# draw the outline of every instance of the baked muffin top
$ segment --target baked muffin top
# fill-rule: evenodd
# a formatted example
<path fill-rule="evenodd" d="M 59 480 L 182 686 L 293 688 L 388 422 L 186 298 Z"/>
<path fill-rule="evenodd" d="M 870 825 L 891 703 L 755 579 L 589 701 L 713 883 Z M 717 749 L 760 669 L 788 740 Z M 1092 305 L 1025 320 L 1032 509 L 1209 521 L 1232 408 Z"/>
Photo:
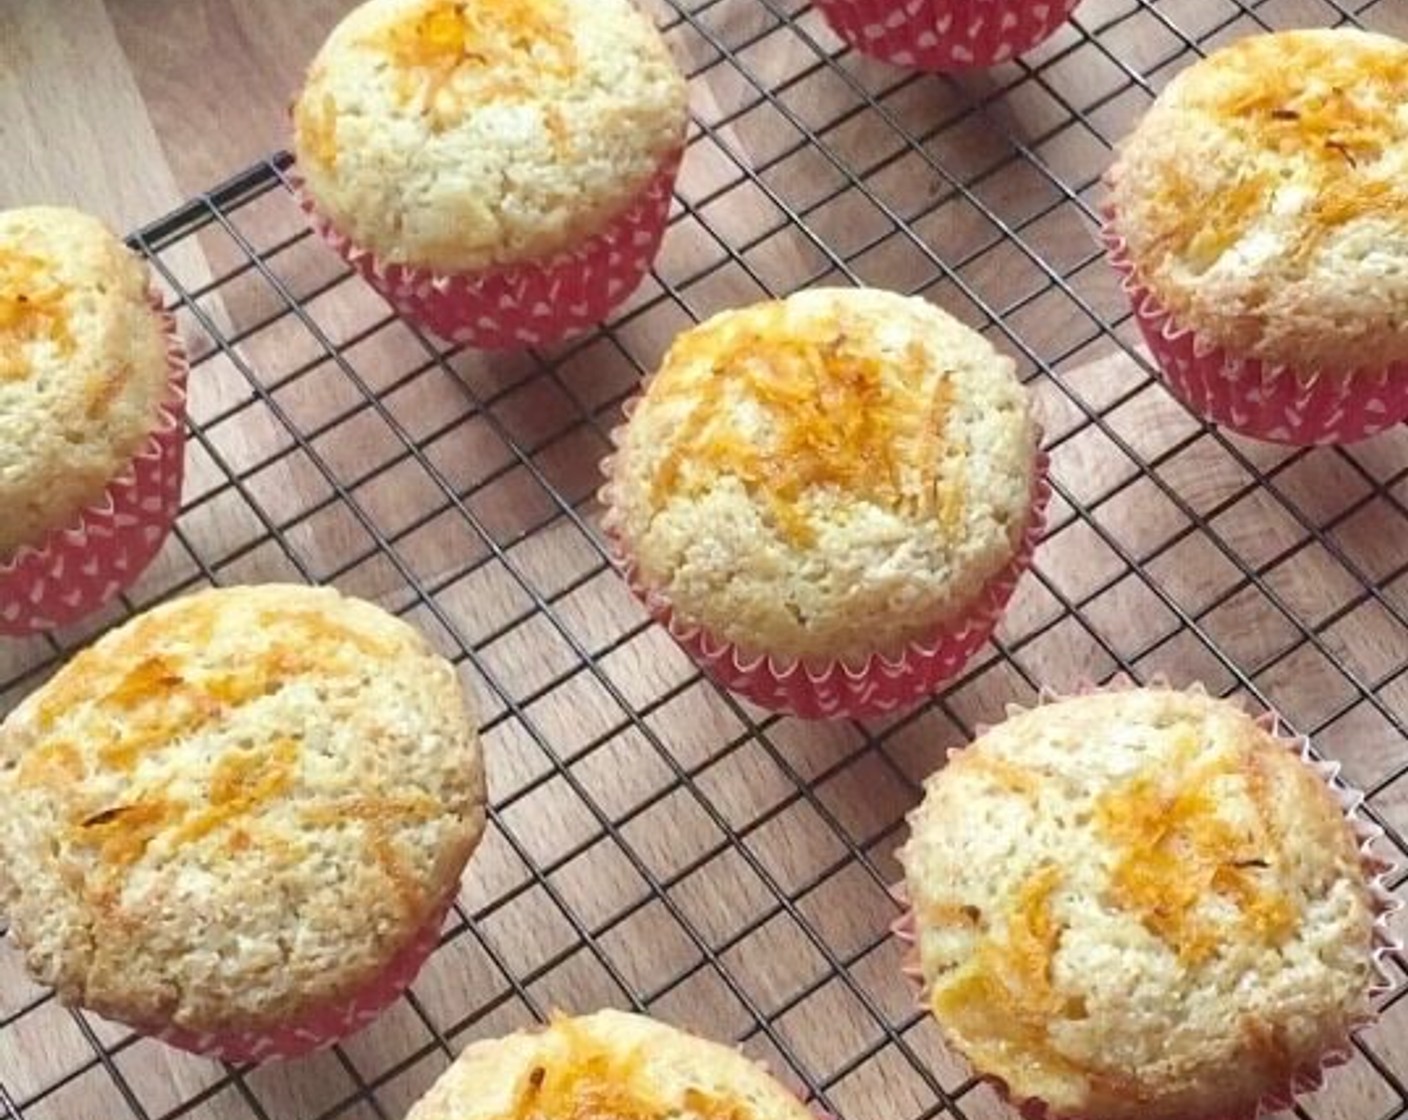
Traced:
<path fill-rule="evenodd" d="M 452 893 L 484 826 L 484 781 L 477 735 L 454 671 L 411 627 L 374 606 L 327 589 L 269 585 L 206 591 L 160 606 L 102 637 L 23 702 L 0 728 L 0 906 L 36 980 L 56 988 L 62 999 L 137 1025 L 176 1025 L 199 1031 L 251 1030 L 288 1021 L 319 1003 L 347 998 L 390 963 Z"/>
<path fill-rule="evenodd" d="M 34 207 L 0 211 L 0 452 L 0 562 L 26 544 L 41 545 L 48 532 L 72 525 L 83 508 L 100 500 L 109 483 L 125 469 L 154 430 L 170 388 L 163 325 L 149 303 L 146 266 L 96 218 L 66 208 Z"/>
<path fill-rule="evenodd" d="M 408 1115 L 408 1120 L 699 1120 L 814 1120 L 796 1096 L 739 1051 L 694 1036 L 644 1016 L 611 1010 L 574 1018 L 556 1017 L 547 1027 L 471 1043 Z"/>
<path fill-rule="evenodd" d="M 748 649 L 782 658 L 862 659 L 873 652 L 890 652 L 963 611 L 1018 550 L 1029 518 L 1038 437 L 1026 394 L 1010 362 L 980 336 L 923 300 L 869 289 L 820 289 L 718 315 L 677 338 L 622 433 L 608 491 L 609 517 L 647 585 L 669 600 L 676 614 Z"/>
<path fill-rule="evenodd" d="M 901 857 L 914 911 L 927 1000 L 948 1041 L 982 1073 L 1006 1081 L 1015 1099 L 1040 1098 L 1060 1113 L 1100 1118 L 1239 1116 L 1266 1092 L 1285 1089 L 1295 1071 L 1343 1044 L 1368 1009 L 1375 910 L 1356 838 L 1326 783 L 1288 747 L 1234 705 L 1196 692 L 1151 689 L 1086 695 L 1024 711 L 985 733 L 929 779 Z"/>
<path fill-rule="evenodd" d="M 653 23 L 626 0 L 371 0 L 340 22 L 316 57 L 294 107 L 294 144 L 306 189 L 335 228 L 383 260 L 450 272 L 541 258 L 581 243 L 625 210 L 663 164 L 682 147 L 687 119 L 686 85 Z"/>
<path fill-rule="evenodd" d="M 1344 371 L 1408 360 L 1408 331 L 1403 327 L 1408 291 L 1408 45 L 1390 37 L 1349 29 L 1316 29 L 1249 36 L 1215 52 L 1174 78 L 1120 149 L 1109 177 L 1116 230 L 1126 240 L 1138 277 L 1179 320 L 1239 355 L 1304 369 Z"/>

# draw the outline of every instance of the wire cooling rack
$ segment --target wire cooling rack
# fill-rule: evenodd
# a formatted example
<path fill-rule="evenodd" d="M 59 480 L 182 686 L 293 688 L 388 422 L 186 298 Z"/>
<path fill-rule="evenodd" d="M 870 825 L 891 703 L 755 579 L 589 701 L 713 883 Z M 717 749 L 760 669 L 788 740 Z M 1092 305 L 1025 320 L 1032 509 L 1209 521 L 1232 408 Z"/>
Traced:
<path fill-rule="evenodd" d="M 130 612 L 203 585 L 288 579 L 334 584 L 400 611 L 457 663 L 480 702 L 495 807 L 440 948 L 409 996 L 363 1034 L 333 1052 L 289 1065 L 244 1070 L 184 1056 L 60 1006 L 23 979 L 17 952 L 0 950 L 0 1113 L 7 1118 L 398 1118 L 468 1040 L 517 1028 L 558 1007 L 633 1006 L 747 1048 L 847 1120 L 999 1117 L 1004 1108 L 946 1053 L 898 973 L 899 953 L 886 936 L 897 843 L 923 777 L 1007 702 L 1123 671 L 1143 680 L 1160 673 L 1277 707 L 1359 786 L 1402 863 L 1408 809 L 1408 429 L 1348 449 L 1296 451 L 1243 441 L 1200 426 L 1153 382 L 1093 233 L 1099 176 L 1110 150 L 1169 76 L 1217 41 L 1262 28 L 1347 22 L 1408 33 L 1401 5 L 1373 3 L 1088 0 L 1070 27 L 1025 60 L 961 79 L 909 75 L 843 51 L 811 9 L 779 0 L 657 0 L 653 9 L 693 80 L 694 127 L 666 247 L 645 287 L 601 332 L 549 352 L 491 356 L 450 349 L 398 319 L 303 228 L 280 156 L 253 168 L 135 235 L 175 306 L 194 359 L 187 496 L 172 543 L 125 601 L 85 628 L 0 648 L 0 713 L 43 679 L 70 650 Z M 594 531 L 596 468 L 621 403 L 679 329 L 723 307 L 820 283 L 869 283 L 926 295 L 1014 353 L 1040 401 L 1057 488 L 1052 530 L 994 645 L 922 710 L 870 724 L 809 725 L 755 711 L 712 688 L 626 594 Z M 1390 961 L 1398 986 L 1347 1067 L 1297 1109 L 1303 1115 L 1375 1120 L 1408 1112 L 1408 961 Z"/>

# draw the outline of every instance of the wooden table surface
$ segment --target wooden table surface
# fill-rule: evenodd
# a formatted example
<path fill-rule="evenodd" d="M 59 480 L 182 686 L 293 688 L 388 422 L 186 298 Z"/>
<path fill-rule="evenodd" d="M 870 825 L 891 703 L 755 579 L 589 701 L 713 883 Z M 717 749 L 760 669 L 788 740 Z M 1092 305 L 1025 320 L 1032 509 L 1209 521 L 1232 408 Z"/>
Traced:
<path fill-rule="evenodd" d="M 1095 251 L 1089 209 L 1110 145 L 1148 104 L 1150 93 L 1193 56 L 1180 34 L 1213 41 L 1258 28 L 1228 0 L 1087 0 L 1079 24 L 1020 65 L 959 79 L 914 79 L 841 51 L 814 13 L 796 0 L 688 0 L 689 19 L 659 0 L 651 5 L 693 81 L 694 130 L 674 221 L 656 272 L 610 335 L 539 356 L 450 353 L 389 318 L 385 306 L 312 239 L 285 245 L 248 270 L 248 249 L 279 246 L 302 228 L 298 210 L 279 188 L 160 253 L 169 289 L 202 290 L 179 316 L 195 361 L 187 510 L 175 540 L 132 594 L 135 607 L 205 580 L 325 579 L 404 611 L 460 664 L 480 703 L 497 819 L 471 868 L 451 936 L 405 1002 L 337 1054 L 237 1075 L 60 1009 L 24 980 L 17 954 L 0 946 L 0 1117 L 14 1101 L 29 1120 L 128 1116 L 398 1117 L 465 1041 L 523 1024 L 550 1008 L 645 1002 L 655 1014 L 722 1038 L 820 1085 L 846 1120 L 928 1117 L 954 1091 L 971 1118 L 1004 1115 L 989 1089 L 973 1088 L 914 1007 L 884 932 L 903 816 L 945 751 L 1042 682 L 1065 689 L 1125 666 L 1230 693 L 1254 689 L 1341 761 L 1386 824 L 1407 830 L 1408 690 L 1408 437 L 1400 430 L 1347 451 L 1295 452 L 1203 432 L 1120 344 L 1133 340 L 1120 291 Z M 690 319 L 799 284 L 852 280 L 922 292 L 1016 353 L 1039 398 L 1058 488 L 1051 535 L 991 650 L 938 703 L 907 719 L 827 726 L 764 718 L 705 684 L 606 568 L 591 530 L 596 465 L 621 400 Z M 123 230 L 137 228 L 284 144 L 286 103 L 304 64 L 348 0 L 0 0 L 0 207 L 47 200 L 85 207 Z M 1310 1105 L 1317 1118 L 1371 1120 L 1402 1104 L 1391 1078 L 1408 1075 L 1408 1000 L 1368 1035 L 1379 1067 L 1361 1055 Z M 0 641 L 0 713 L 53 666 L 50 644 Z M 1269 0 L 1254 7 L 1264 26 L 1332 22 L 1340 13 L 1323 0 Z M 1373 27 L 1408 34 L 1405 5 L 1357 4 Z M 66 650 L 122 613 L 58 636 Z"/>

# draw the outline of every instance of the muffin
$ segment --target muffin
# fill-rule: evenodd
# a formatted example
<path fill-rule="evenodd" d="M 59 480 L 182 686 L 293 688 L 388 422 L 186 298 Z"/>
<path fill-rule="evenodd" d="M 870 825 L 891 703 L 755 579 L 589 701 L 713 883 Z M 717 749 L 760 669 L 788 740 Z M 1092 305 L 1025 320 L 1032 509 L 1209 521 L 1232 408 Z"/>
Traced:
<path fill-rule="evenodd" d="M 55 988 L 60 999 L 189 1050 L 235 1062 L 294 1057 L 358 1030 L 401 993 L 431 950 L 485 822 L 485 789 L 477 735 L 455 672 L 412 628 L 376 607 L 326 589 L 272 585 L 205 591 L 156 608 L 102 637 L 21 704 L 0 728 L 0 909 L 35 981 Z"/>
<path fill-rule="evenodd" d="M 0 634 L 28 634 L 58 627 L 97 609 L 134 581 L 159 550 L 178 511 L 182 479 L 186 364 L 169 317 L 160 310 L 144 263 L 94 217 L 61 207 L 31 207 L 0 212 L 0 457 Z"/>
<path fill-rule="evenodd" d="M 471 1043 L 408 1115 L 407 1120 L 485 1120 L 508 1116 L 531 1116 L 549 1120 L 588 1116 L 631 1118 L 635 1120 L 715 1120 L 746 1117 L 750 1120 L 815 1120 L 798 1098 L 759 1066 L 736 1051 L 640 1015 L 610 1010 L 574 1018 L 555 1016 L 546 1027 Z"/>
<path fill-rule="evenodd" d="M 1108 175 L 1105 238 L 1115 266 L 1124 274 L 1140 328 L 1170 388 L 1194 413 L 1255 438 L 1294 444 L 1349 442 L 1383 431 L 1408 417 L 1408 234 L 1408 119 L 1400 110 L 1408 96 L 1408 45 L 1386 36 L 1344 28 L 1254 35 L 1222 48 L 1175 77 L 1123 144 Z"/>
<path fill-rule="evenodd" d="M 1386 898 L 1365 830 L 1306 756 L 1304 742 L 1278 739 L 1274 725 L 1200 692 L 1155 688 L 1093 693 L 1044 704 L 986 731 L 929 780 L 900 857 L 912 910 L 907 923 L 928 1006 L 950 1045 L 1030 1113 L 1107 1120 L 1157 1120 L 1252 1117 L 1261 1108 L 1285 1107 L 1293 1092 L 1318 1085 L 1320 1069 L 1347 1056 L 1350 1034 L 1368 1021 L 1385 934 Z"/>
<path fill-rule="evenodd" d="M 867 55 L 902 66 L 929 71 L 955 71 L 996 65 L 1029 51 L 1058 31 L 1081 0 L 838 0 L 817 0 L 818 7 L 834 32 L 848 44 Z"/>
<path fill-rule="evenodd" d="M 813 717 L 873 714 L 913 703 L 955 672 L 989 636 L 1039 535 L 1047 488 L 1028 394 L 1015 376 L 1014 365 L 981 337 L 923 300 L 869 289 L 819 289 L 721 314 L 679 336 L 614 437 L 617 452 L 605 463 L 604 528 L 633 587 L 655 614 L 717 680 L 762 705 Z"/>
<path fill-rule="evenodd" d="M 343 19 L 317 55 L 293 107 L 294 147 L 305 206 L 329 241 L 398 309 L 446 338 L 483 349 L 551 342 L 592 326 L 634 291 L 646 273 L 662 239 L 687 123 L 686 85 L 653 23 L 625 0 L 371 0 Z"/>

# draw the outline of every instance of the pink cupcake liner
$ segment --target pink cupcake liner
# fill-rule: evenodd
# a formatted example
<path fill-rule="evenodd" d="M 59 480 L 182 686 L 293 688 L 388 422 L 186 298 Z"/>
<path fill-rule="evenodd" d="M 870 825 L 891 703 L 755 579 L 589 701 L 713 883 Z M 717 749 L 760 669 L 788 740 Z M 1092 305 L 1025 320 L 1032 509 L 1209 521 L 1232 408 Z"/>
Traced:
<path fill-rule="evenodd" d="M 837 1115 L 823 1108 L 812 1095 L 809 1089 L 802 1085 L 795 1076 L 790 1073 L 780 1076 L 767 1059 L 750 1058 L 748 1059 L 760 1070 L 777 1081 L 795 1097 L 812 1115 L 817 1120 L 841 1120 Z"/>
<path fill-rule="evenodd" d="M 862 53 L 899 65 L 929 71 L 952 71 L 996 65 L 1030 50 L 1055 33 L 1077 7 L 1079 0 L 866 0 L 817 0 L 817 5 L 835 34 Z"/>
<path fill-rule="evenodd" d="M 0 563 L 0 634 L 25 637 L 67 625 L 97 610 L 134 583 L 162 547 L 179 512 L 184 472 L 185 411 L 188 362 L 172 316 L 163 309 L 160 297 L 154 290 L 149 297 L 161 320 L 170 375 L 169 391 L 159 410 L 156 427 L 130 463 L 110 484 L 99 501 L 82 511 L 72 526 L 52 531 L 39 546 L 22 546 L 13 556 Z"/>
<path fill-rule="evenodd" d="M 769 655 L 749 651 L 676 614 L 668 598 L 648 584 L 635 561 L 614 508 L 614 452 L 600 466 L 606 482 L 598 493 L 604 509 L 601 525 L 613 561 L 636 596 L 713 681 L 762 707 L 809 719 L 867 718 L 903 710 L 922 701 L 943 683 L 953 678 L 991 637 L 1022 574 L 1030 567 L 1034 552 L 1043 536 L 1051 490 L 1046 453 L 1037 451 L 1030 509 L 1021 543 L 1009 563 L 988 581 L 964 615 L 943 624 L 925 639 L 912 641 L 894 656 L 874 653 L 857 666 L 838 661 L 817 665 L 801 661 L 780 661 Z M 641 398 L 635 397 L 624 406 L 628 419 Z M 612 431 L 612 442 L 618 449 L 624 427 Z"/>
<path fill-rule="evenodd" d="M 1405 947 L 1392 931 L 1391 921 L 1404 906 L 1387 885 L 1397 869 L 1392 861 L 1378 854 L 1374 847 L 1384 834 L 1381 828 L 1362 814 L 1364 795 L 1340 782 L 1341 763 L 1314 758 L 1308 737 L 1288 734 L 1279 714 L 1269 710 L 1256 721 L 1322 779 L 1340 805 L 1355 836 L 1375 912 L 1372 950 L 1374 973 L 1367 996 L 1371 1002 L 1391 992 L 1396 987 L 1386 959 Z M 1297 1098 L 1323 1088 L 1326 1071 L 1349 1061 L 1353 1053 L 1352 1036 L 1373 1024 L 1378 1015 L 1371 1008 L 1358 1022 L 1351 1024 L 1347 1036 L 1314 1063 L 1295 1070 L 1286 1084 L 1268 1093 L 1243 1114 L 1222 1116 L 1218 1120 L 1251 1120 L 1291 1108 Z M 919 956 L 917 919 L 904 881 L 892 885 L 889 892 L 903 912 L 890 924 L 890 932 L 903 945 L 902 973 L 915 984 L 918 1009 L 929 1012 L 929 995 Z M 977 1079 L 989 1084 L 1028 1120 L 1081 1120 L 1053 1110 L 1040 1099 L 1016 1098 L 1004 1080 L 974 1071 Z M 1103 685 L 1083 683 L 1070 695 L 1043 687 L 1038 694 L 1035 707 L 1057 702 L 1074 695 L 1121 691 L 1141 686 L 1122 673 Z M 1160 675 L 1144 687 L 1173 687 Z M 945 755 L 951 760 L 966 750 L 967 746 L 950 748 Z M 1009 717 L 1027 710 L 1023 705 L 1008 704 Z M 1187 690 L 1202 693 L 1205 686 L 1195 681 Z M 980 724 L 974 730 L 978 738 L 990 728 Z"/>
<path fill-rule="evenodd" d="M 1140 280 L 1124 239 L 1115 231 L 1111 214 L 1100 232 L 1112 266 L 1119 272 L 1142 335 L 1167 385 L 1186 406 L 1202 417 L 1238 433 L 1271 442 L 1298 445 L 1350 443 L 1381 433 L 1408 419 L 1408 363 L 1399 362 L 1376 370 L 1320 371 L 1306 372 L 1236 357 L 1181 324 Z"/>
<path fill-rule="evenodd" d="M 320 211 L 295 170 L 289 177 L 301 206 L 317 233 L 402 315 L 425 326 L 440 337 L 478 349 L 508 349 L 550 344 L 592 329 L 633 293 L 647 274 L 662 242 L 682 152 L 671 153 L 625 211 L 578 247 L 537 261 L 466 272 L 444 273 L 385 262 L 338 231 Z"/>
<path fill-rule="evenodd" d="M 141 1033 L 187 1052 L 235 1064 L 248 1064 L 296 1059 L 330 1047 L 367 1027 L 406 992 L 439 944 L 441 928 L 454 897 L 453 893 L 437 908 L 433 916 L 378 976 L 350 998 L 315 1008 L 280 1027 L 252 1031 L 200 1032 L 176 1026 L 154 1028 L 136 1023 L 125 1024 Z"/>

